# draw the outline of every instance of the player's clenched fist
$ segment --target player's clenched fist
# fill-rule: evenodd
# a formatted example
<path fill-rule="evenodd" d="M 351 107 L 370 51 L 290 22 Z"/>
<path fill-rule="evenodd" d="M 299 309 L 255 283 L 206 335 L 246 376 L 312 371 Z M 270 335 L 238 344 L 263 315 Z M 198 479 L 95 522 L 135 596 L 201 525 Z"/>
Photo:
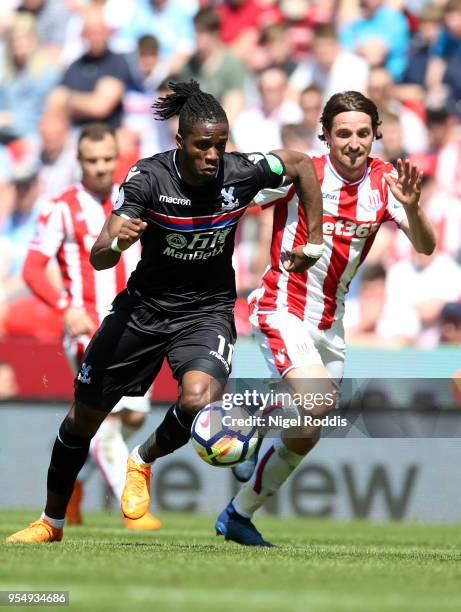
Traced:
<path fill-rule="evenodd" d="M 317 263 L 319 257 L 307 257 L 303 250 L 303 246 L 297 246 L 291 251 L 286 251 L 281 254 L 281 259 L 285 270 L 291 273 L 300 273 L 304 272 Z"/>
<path fill-rule="evenodd" d="M 135 242 L 139 239 L 147 227 L 147 223 L 138 218 L 133 219 L 126 219 L 123 223 L 120 229 L 117 242 L 118 246 L 121 250 L 125 250 L 131 246 Z"/>

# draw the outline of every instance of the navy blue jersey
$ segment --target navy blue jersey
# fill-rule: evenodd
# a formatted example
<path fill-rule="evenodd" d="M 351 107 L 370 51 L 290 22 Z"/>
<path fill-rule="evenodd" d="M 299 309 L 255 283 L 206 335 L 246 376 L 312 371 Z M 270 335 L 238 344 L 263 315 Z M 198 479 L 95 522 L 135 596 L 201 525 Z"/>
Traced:
<path fill-rule="evenodd" d="M 282 163 L 272 155 L 267 156 L 261 153 L 225 153 L 216 177 L 204 186 L 191 186 L 182 180 L 176 164 L 176 150 L 171 150 L 139 161 L 129 172 L 121 188 L 114 213 L 145 220 L 149 225 L 141 237 L 142 251 L 141 260 L 128 281 L 128 290 L 140 296 L 155 310 L 171 312 L 179 311 L 216 310 L 228 311 L 233 309 L 236 293 L 232 259 L 236 226 L 255 195 L 260 189 L 279 186 L 283 180 L 284 169 Z"/>

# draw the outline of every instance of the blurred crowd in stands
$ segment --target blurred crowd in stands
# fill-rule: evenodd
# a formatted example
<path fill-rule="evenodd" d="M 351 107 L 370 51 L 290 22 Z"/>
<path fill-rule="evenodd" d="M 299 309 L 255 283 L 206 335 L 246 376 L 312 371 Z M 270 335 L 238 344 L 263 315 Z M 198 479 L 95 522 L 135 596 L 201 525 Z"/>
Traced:
<path fill-rule="evenodd" d="M 427 347 L 461 342 L 461 0 L 200 0 L 1 0 L 0 13 L 0 337 L 30 335 L 45 341 L 57 338 L 63 333 L 61 317 L 28 293 L 20 272 L 40 207 L 78 178 L 75 144 L 79 128 L 88 121 L 106 121 L 117 129 L 120 155 L 115 181 L 120 182 L 136 159 L 174 147 L 175 122 L 154 122 L 150 106 L 156 96 L 165 94 L 167 81 L 194 78 L 221 101 L 229 116 L 231 131 L 229 150 L 264 151 L 284 147 L 316 154 L 327 152 L 318 137 L 321 106 L 335 92 L 356 88 L 377 102 L 382 120 L 383 139 L 376 142 L 373 153 L 391 162 L 409 155 L 425 172 L 422 202 L 438 232 L 438 248 L 431 257 L 414 254 L 406 237 L 389 225 L 381 229 L 362 273 L 351 287 L 345 322 L 349 344 L 382 347 L 418 346 Z M 256 285 L 268 261 L 273 211 L 253 209 L 239 227 L 235 260 L 240 298 L 236 310 L 239 333 L 249 333 L 245 297 Z M 59 286 L 57 270 L 50 264 L 49 277 Z"/>

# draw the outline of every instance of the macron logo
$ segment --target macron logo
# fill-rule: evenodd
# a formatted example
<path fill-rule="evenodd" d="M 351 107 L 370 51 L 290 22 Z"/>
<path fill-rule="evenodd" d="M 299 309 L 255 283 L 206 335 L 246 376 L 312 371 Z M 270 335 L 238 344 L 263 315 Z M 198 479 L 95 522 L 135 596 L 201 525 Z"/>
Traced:
<path fill-rule="evenodd" d="M 159 197 L 160 202 L 169 203 L 185 206 L 191 206 L 191 201 L 190 199 L 178 198 L 170 196 L 162 195 L 160 195 L 160 199 Z"/>

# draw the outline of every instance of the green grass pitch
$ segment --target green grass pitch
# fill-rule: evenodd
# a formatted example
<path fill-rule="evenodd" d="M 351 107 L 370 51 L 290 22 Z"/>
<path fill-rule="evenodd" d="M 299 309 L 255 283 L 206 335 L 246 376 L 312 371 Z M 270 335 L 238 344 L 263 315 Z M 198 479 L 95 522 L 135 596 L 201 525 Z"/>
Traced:
<path fill-rule="evenodd" d="M 140 533 L 126 531 L 115 514 L 86 514 L 84 526 L 66 528 L 64 542 L 48 545 L 0 545 L 0 589 L 70 590 L 70 610 L 131 612 L 154 610 L 160 612 L 174 610 L 226 612 L 246 611 L 378 612 L 382 611 L 423 612 L 461 611 L 461 529 L 459 525 L 377 524 L 359 521 L 342 523 L 328 520 L 259 518 L 256 523 L 266 537 L 279 545 L 276 549 L 253 549 L 226 542 L 214 535 L 212 517 L 162 513 L 163 528 L 159 532 Z M 0 538 L 35 520 L 38 513 L 2 511 L 0 515 Z"/>

